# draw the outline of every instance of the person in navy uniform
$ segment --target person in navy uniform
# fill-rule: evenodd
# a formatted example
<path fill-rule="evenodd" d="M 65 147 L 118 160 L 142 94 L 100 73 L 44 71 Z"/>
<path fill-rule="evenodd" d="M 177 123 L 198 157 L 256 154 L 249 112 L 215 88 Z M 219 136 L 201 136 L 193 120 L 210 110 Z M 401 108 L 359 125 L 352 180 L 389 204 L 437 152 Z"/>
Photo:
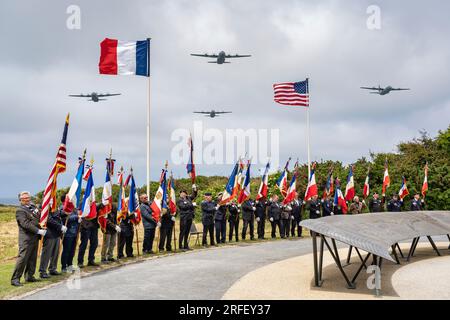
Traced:
<path fill-rule="evenodd" d="M 165 250 L 169 252 L 172 251 L 171 241 L 172 239 L 172 233 L 176 218 L 175 219 L 175 215 L 172 215 L 168 209 L 164 208 L 163 209 L 163 213 L 161 217 L 160 228 L 159 250 L 160 252 L 164 251 L 164 247 L 165 245 Z"/>
<path fill-rule="evenodd" d="M 265 198 L 261 198 L 263 199 L 256 200 L 255 203 L 256 209 L 255 213 L 257 225 L 257 231 L 258 239 L 265 239 L 265 228 L 266 214 L 266 210 L 268 203 Z"/>
<path fill-rule="evenodd" d="M 301 218 L 301 212 L 303 203 L 304 202 L 300 199 L 298 194 L 296 194 L 294 199 L 291 204 L 292 209 L 292 213 L 291 218 L 292 219 L 291 224 L 291 236 L 294 237 L 295 235 L 295 231 L 297 228 L 297 235 L 298 237 L 302 237 L 302 227 L 300 226 Z"/>
<path fill-rule="evenodd" d="M 280 223 L 282 206 L 281 205 L 278 201 L 279 198 L 278 195 L 273 195 L 271 199 L 271 202 L 268 211 L 269 220 L 271 223 L 272 230 L 271 231 L 271 236 L 272 238 L 276 238 L 276 229 L 278 225 L 278 230 L 281 236 L 281 221 Z"/>
<path fill-rule="evenodd" d="M 281 238 L 289 238 L 290 229 L 290 225 L 292 208 L 289 203 L 287 204 L 282 206 L 281 217 L 281 221 L 280 219 L 281 225 Z"/>
<path fill-rule="evenodd" d="M 235 235 L 235 241 L 239 243 L 239 224 L 240 216 L 239 218 L 240 209 L 236 203 L 235 202 L 231 202 L 228 206 L 229 215 L 228 219 L 229 225 L 229 241 L 231 241 L 233 237 L 233 232 Z"/>
<path fill-rule="evenodd" d="M 215 230 L 216 242 L 217 244 L 226 242 L 226 218 L 227 206 L 225 205 L 220 205 L 215 213 L 214 221 L 215 225 Z M 222 194 L 219 194 L 217 201 L 219 203 L 222 197 Z"/>
<path fill-rule="evenodd" d="M 25 272 L 25 281 L 30 282 L 34 282 L 38 281 L 34 276 L 36 269 L 37 255 L 39 239 L 40 236 L 45 236 L 47 231 L 39 227 L 40 211 L 35 205 L 31 203 L 31 193 L 24 191 L 19 194 L 20 205 L 16 211 L 16 219 L 19 229 L 19 251 L 14 271 L 11 280 L 11 285 L 16 286 L 23 286 L 20 282 L 21 277 Z"/>
<path fill-rule="evenodd" d="M 312 219 L 317 219 L 321 217 L 321 213 L 320 210 L 321 204 L 319 200 L 317 195 L 314 195 L 309 202 L 309 218 Z"/>
<path fill-rule="evenodd" d="M 245 240 L 247 231 L 247 228 L 249 228 L 250 235 L 250 239 L 254 241 L 254 224 L 255 214 L 256 208 L 255 203 L 252 199 L 248 199 L 242 203 L 242 216 L 243 224 L 242 235 L 242 239 Z"/>
<path fill-rule="evenodd" d="M 140 209 L 144 231 L 143 250 L 143 254 L 150 254 L 154 253 L 152 249 L 153 249 L 153 240 L 154 242 L 156 228 L 158 223 L 152 216 L 152 210 L 149 203 L 147 193 L 142 193 L 139 198 L 140 202 Z M 131 224 L 131 228 L 133 227 Z"/>
<path fill-rule="evenodd" d="M 61 274 L 57 272 L 57 266 L 59 255 L 59 251 L 61 236 L 67 231 L 67 227 L 63 225 L 61 215 L 63 211 L 62 205 L 54 212 L 50 212 L 48 216 L 47 223 L 47 232 L 45 237 L 44 237 L 39 270 L 40 278 L 45 279 L 50 277 L 50 275 L 57 275 Z M 61 199 L 62 204 L 65 199 L 65 194 Z M 46 272 L 48 268 L 49 273 Z"/>
<path fill-rule="evenodd" d="M 325 199 L 322 200 L 322 216 L 324 217 L 333 215 L 333 202 L 331 199 L 331 195 L 327 195 Z"/>
<path fill-rule="evenodd" d="M 80 218 L 80 243 L 78 255 L 78 267 L 83 269 L 84 265 L 84 257 L 89 241 L 88 260 L 88 266 L 100 266 L 95 261 L 95 252 L 98 246 L 98 233 L 99 225 L 96 218 L 92 219 Z M 99 204 L 97 207 L 97 213 L 103 206 L 103 204 Z"/>
<path fill-rule="evenodd" d="M 376 192 L 374 192 L 372 198 L 369 202 L 369 206 L 368 204 L 369 210 L 371 212 L 382 212 L 384 203 L 383 202 L 380 198 L 379 200 L 379 194 Z"/>
<path fill-rule="evenodd" d="M 128 209 L 126 209 L 126 216 L 121 219 L 119 227 L 120 227 L 121 231 L 119 234 L 118 255 L 117 258 L 120 259 L 124 258 L 124 254 L 123 251 L 125 246 L 125 252 L 128 258 L 134 257 L 133 250 L 134 228 L 132 221 L 135 217 L 135 213 L 128 213 Z M 144 242 L 145 240 L 145 222 L 143 222 L 144 228 Z M 142 217 L 142 211 L 141 214 Z"/>
<path fill-rule="evenodd" d="M 62 243 L 63 247 L 61 255 L 61 270 L 64 274 L 68 272 L 70 273 L 75 271 L 73 265 L 73 260 L 75 253 L 77 237 L 79 227 L 79 223 L 78 210 L 74 208 L 71 213 L 63 212 L 62 217 L 62 222 L 67 228 L 67 230 L 63 237 L 63 241 Z"/>
<path fill-rule="evenodd" d="M 186 190 L 181 190 L 179 199 L 177 201 L 177 206 L 180 218 L 179 246 L 180 249 L 185 250 L 191 250 L 188 242 L 191 226 L 192 225 L 195 213 L 196 204 L 194 201 L 197 196 L 197 188 L 194 183 L 192 186 L 192 194 L 189 196 Z"/>
<path fill-rule="evenodd" d="M 419 211 L 423 210 L 424 202 L 423 198 L 421 201 L 420 196 L 420 194 L 418 193 L 416 193 L 413 198 L 410 205 L 410 211 Z"/>
<path fill-rule="evenodd" d="M 203 232 L 202 243 L 203 246 L 207 246 L 207 238 L 208 232 L 210 237 L 210 245 L 216 245 L 214 241 L 214 218 L 215 212 L 220 208 L 216 204 L 212 199 L 212 194 L 208 192 L 204 194 L 204 201 L 201 203 L 202 215 Z"/>
<path fill-rule="evenodd" d="M 121 232 L 120 228 L 117 224 L 117 205 L 114 203 L 111 208 L 111 212 L 107 215 L 106 222 L 106 229 L 103 235 L 103 241 L 101 253 L 101 262 L 104 263 L 114 262 L 115 260 L 113 256 L 115 247 L 117 242 L 117 234 Z"/>
<path fill-rule="evenodd" d="M 400 212 L 403 204 L 403 200 L 399 200 L 399 198 L 397 194 L 394 194 L 391 200 L 388 202 L 387 207 L 388 211 L 391 212 Z"/>

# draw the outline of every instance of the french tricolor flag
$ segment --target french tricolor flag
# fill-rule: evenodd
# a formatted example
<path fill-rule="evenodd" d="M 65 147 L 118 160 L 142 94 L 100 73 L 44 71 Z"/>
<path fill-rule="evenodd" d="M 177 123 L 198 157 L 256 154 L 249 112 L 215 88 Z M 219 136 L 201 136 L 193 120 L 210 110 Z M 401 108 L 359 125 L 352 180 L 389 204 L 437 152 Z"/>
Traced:
<path fill-rule="evenodd" d="M 122 75 L 134 75 L 149 76 L 150 72 L 149 65 L 150 39 L 138 41 L 126 41 L 106 38 L 100 43 L 101 51 L 99 66 L 99 74 Z"/>

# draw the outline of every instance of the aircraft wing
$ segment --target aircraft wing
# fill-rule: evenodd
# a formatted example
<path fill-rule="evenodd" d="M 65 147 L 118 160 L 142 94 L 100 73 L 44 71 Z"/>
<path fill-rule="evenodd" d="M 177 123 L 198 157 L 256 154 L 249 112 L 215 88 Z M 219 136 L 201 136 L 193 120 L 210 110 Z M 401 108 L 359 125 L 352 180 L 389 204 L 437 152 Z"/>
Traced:
<path fill-rule="evenodd" d="M 231 113 L 233 112 L 223 111 L 215 111 L 215 114 L 226 114 Z"/>
<path fill-rule="evenodd" d="M 111 94 L 107 93 L 108 94 L 97 94 L 98 97 L 102 97 L 117 96 L 122 94 L 120 93 L 115 93 Z"/>
<path fill-rule="evenodd" d="M 227 55 L 224 57 L 229 58 L 240 58 L 247 57 L 251 57 L 251 55 L 241 55 L 235 54 L 237 55 Z"/>
<path fill-rule="evenodd" d="M 411 90 L 408 88 L 392 88 L 391 90 L 399 91 L 402 90 Z"/>
<path fill-rule="evenodd" d="M 218 56 L 219 55 L 211 54 L 190 54 L 191 56 L 206 57 L 213 58 L 217 58 Z"/>
<path fill-rule="evenodd" d="M 192 113 L 203 114 L 208 114 L 208 115 L 212 112 L 207 112 L 203 111 L 199 112 L 195 111 Z"/>
<path fill-rule="evenodd" d="M 91 97 L 91 95 L 88 95 L 81 94 L 77 95 L 68 95 L 71 97 Z"/>
<path fill-rule="evenodd" d="M 360 87 L 361 89 L 374 90 L 379 91 L 383 90 L 383 88 L 375 87 Z"/>

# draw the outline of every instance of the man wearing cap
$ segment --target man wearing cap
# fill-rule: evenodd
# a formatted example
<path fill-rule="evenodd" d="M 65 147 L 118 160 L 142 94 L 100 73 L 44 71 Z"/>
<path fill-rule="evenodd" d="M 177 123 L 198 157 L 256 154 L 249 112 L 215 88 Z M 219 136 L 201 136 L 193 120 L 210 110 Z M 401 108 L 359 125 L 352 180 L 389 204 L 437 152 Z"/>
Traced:
<path fill-rule="evenodd" d="M 302 205 L 303 203 L 298 194 L 296 194 L 294 199 L 291 204 L 292 209 L 292 213 L 291 217 L 292 219 L 291 232 L 291 236 L 294 237 L 295 235 L 295 231 L 297 228 L 297 235 L 298 237 L 302 237 L 302 227 L 300 226 Z"/>
<path fill-rule="evenodd" d="M 290 203 L 288 203 L 282 206 L 281 217 L 281 238 L 289 238 L 290 230 L 290 225 L 292 210 Z"/>
<path fill-rule="evenodd" d="M 351 205 L 350 204 L 349 212 L 347 213 L 352 214 L 361 214 L 362 212 L 363 207 L 365 206 L 364 202 L 360 202 L 358 196 L 355 196 Z"/>
<path fill-rule="evenodd" d="M 236 203 L 235 202 L 231 202 L 228 206 L 229 215 L 228 219 L 229 225 L 229 241 L 231 241 L 233 237 L 233 232 L 235 235 L 235 241 L 238 242 L 239 240 L 239 222 L 240 218 L 239 215 L 240 209 Z"/>
<path fill-rule="evenodd" d="M 38 246 L 40 236 L 44 237 L 47 231 L 39 227 L 40 211 L 35 205 L 31 203 L 31 195 L 28 191 L 24 191 L 19 194 L 20 205 L 16 211 L 16 219 L 19 230 L 19 250 L 14 271 L 11 280 L 11 285 L 16 286 L 23 286 L 20 282 L 21 277 L 25 272 L 25 281 L 30 282 L 36 282 L 37 280 L 34 276 L 36 266 Z"/>
<path fill-rule="evenodd" d="M 197 196 L 197 188 L 195 184 L 192 185 L 192 194 L 188 195 L 186 190 L 181 190 L 179 199 L 177 200 L 177 204 L 178 210 L 180 217 L 180 223 L 179 244 L 179 248 L 185 250 L 191 250 L 189 247 L 188 241 L 191 227 L 195 213 L 196 202 L 193 202 Z"/>
<path fill-rule="evenodd" d="M 265 233 L 266 210 L 268 203 L 265 198 L 260 199 L 255 201 L 256 211 L 255 213 L 257 225 L 257 231 L 258 239 L 264 239 Z"/>
<path fill-rule="evenodd" d="M 377 192 L 376 191 L 373 195 L 372 199 L 369 202 L 369 211 L 372 212 L 382 212 L 383 210 L 383 201 L 379 199 L 379 196 Z"/>
<path fill-rule="evenodd" d="M 321 210 L 321 204 L 319 200 L 317 195 L 314 195 L 309 202 L 309 218 L 312 219 L 317 219 L 321 217 L 321 213 L 320 208 Z"/>
<path fill-rule="evenodd" d="M 217 244 L 226 242 L 226 218 L 227 206 L 225 205 L 220 205 L 215 213 L 215 219 L 214 217 L 215 222 L 216 242 Z M 221 192 L 218 196 L 217 201 L 219 203 L 222 197 L 222 193 Z"/>
<path fill-rule="evenodd" d="M 254 224 L 255 214 L 256 208 L 255 203 L 252 199 L 248 199 L 242 203 L 242 216 L 243 224 L 242 235 L 242 239 L 245 240 L 247 231 L 248 226 L 249 227 L 250 235 L 250 239 L 254 241 Z"/>
<path fill-rule="evenodd" d="M 388 211 L 391 212 L 400 212 L 403 204 L 403 201 L 399 199 L 397 194 L 393 194 L 393 195 L 392 199 L 388 202 L 387 207 Z"/>
<path fill-rule="evenodd" d="M 333 214 L 333 204 L 331 199 L 331 195 L 327 195 L 325 199 L 322 199 L 322 215 L 323 217 L 330 216 Z"/>
<path fill-rule="evenodd" d="M 271 232 L 271 236 L 272 238 L 276 238 L 276 229 L 278 225 L 278 230 L 281 236 L 281 225 L 280 221 L 281 217 L 281 213 L 282 207 L 278 201 L 279 198 L 278 195 L 273 195 L 271 199 L 271 203 L 268 210 L 268 214 L 272 229 Z"/>
<path fill-rule="evenodd" d="M 219 206 L 215 204 L 212 200 L 212 194 L 208 192 L 204 194 L 204 200 L 201 205 L 202 211 L 202 218 L 203 230 L 202 245 L 207 247 L 207 238 L 208 232 L 210 237 L 210 245 L 216 245 L 214 242 L 214 217 L 215 213 L 219 208 Z"/>
<path fill-rule="evenodd" d="M 166 209 L 163 209 L 164 212 L 161 217 L 160 235 L 159 246 L 159 250 L 160 252 L 164 251 L 164 245 L 166 250 L 167 251 L 169 252 L 173 250 L 172 249 L 171 243 L 172 237 L 172 233 L 175 222 L 175 215 L 172 215 L 170 211 Z"/>
<path fill-rule="evenodd" d="M 410 209 L 410 211 L 419 211 L 423 210 L 424 202 L 423 198 L 421 201 L 420 197 L 420 194 L 418 193 L 417 192 L 414 196 L 414 197 L 411 202 Z"/>
<path fill-rule="evenodd" d="M 140 204 L 140 209 L 144 230 L 143 253 L 146 254 L 152 254 L 153 252 L 152 247 L 153 249 L 153 241 L 154 241 L 157 224 L 156 220 L 152 217 L 152 210 L 149 203 L 147 193 L 143 193 L 139 196 Z"/>

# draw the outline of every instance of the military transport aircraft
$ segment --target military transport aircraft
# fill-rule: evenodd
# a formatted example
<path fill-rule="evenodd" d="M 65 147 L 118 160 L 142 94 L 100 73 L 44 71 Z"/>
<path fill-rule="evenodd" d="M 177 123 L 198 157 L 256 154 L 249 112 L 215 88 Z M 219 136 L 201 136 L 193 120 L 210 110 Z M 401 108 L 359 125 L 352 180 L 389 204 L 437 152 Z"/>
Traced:
<path fill-rule="evenodd" d="M 82 97 L 91 98 L 87 100 L 90 101 L 97 102 L 99 101 L 106 100 L 108 99 L 102 99 L 103 97 L 107 97 L 121 95 L 121 93 L 116 93 L 110 94 L 111 93 L 101 94 L 94 92 L 90 94 L 68 95 L 71 97 Z"/>
<path fill-rule="evenodd" d="M 370 92 L 371 94 L 375 94 L 384 95 L 388 94 L 392 91 L 409 90 L 411 89 L 407 88 L 394 88 L 390 86 L 383 88 L 379 86 L 377 87 L 360 87 L 361 89 L 374 90 L 376 91 L 374 92 Z"/>
<path fill-rule="evenodd" d="M 239 54 L 233 55 L 225 54 L 225 52 L 224 51 L 220 51 L 219 54 L 206 54 L 208 53 L 202 54 L 191 54 L 191 56 L 205 57 L 212 58 L 216 58 L 216 60 L 214 61 L 208 61 L 208 63 L 214 63 L 218 64 L 231 63 L 229 62 L 224 60 L 227 59 L 232 58 L 236 58 L 251 57 L 251 55 L 237 55 Z"/>
<path fill-rule="evenodd" d="M 195 111 L 192 113 L 203 114 L 208 117 L 212 118 L 217 117 L 221 114 L 233 113 L 229 111 L 218 111 L 213 110 L 209 111 Z"/>

